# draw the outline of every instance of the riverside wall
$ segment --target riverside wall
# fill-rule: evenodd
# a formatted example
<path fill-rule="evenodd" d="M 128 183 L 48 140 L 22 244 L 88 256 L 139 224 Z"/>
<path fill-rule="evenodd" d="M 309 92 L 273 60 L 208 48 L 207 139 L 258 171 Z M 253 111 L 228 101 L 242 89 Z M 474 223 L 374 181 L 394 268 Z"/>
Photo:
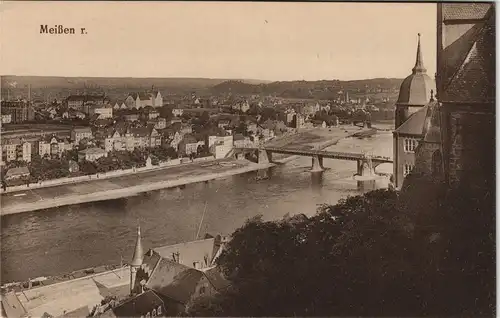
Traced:
<path fill-rule="evenodd" d="M 6 190 L 0 189 L 0 193 L 10 193 L 14 192 L 25 191 L 29 189 L 33 189 L 49 187 L 60 185 L 91 181 L 94 180 L 101 180 L 121 176 L 128 175 L 162 169 L 175 166 L 182 164 L 181 159 L 174 159 L 166 162 L 162 162 L 158 165 L 153 166 L 118 170 L 95 174 L 76 177 L 69 177 L 50 180 L 39 181 L 38 183 L 30 183 L 29 186 L 25 184 L 17 186 L 6 187 Z M 191 161 L 195 163 L 197 162 L 212 161 L 216 158 L 212 156 L 206 156 L 208 157 L 197 158 Z"/>
<path fill-rule="evenodd" d="M 117 199 L 131 196 L 146 192 L 163 189 L 177 187 L 190 184 L 213 180 L 258 170 L 266 169 L 275 165 L 271 163 L 265 164 L 259 164 L 251 163 L 246 166 L 225 171 L 195 176 L 189 176 L 171 179 L 157 182 L 149 183 L 145 180 L 136 185 L 117 189 L 113 189 L 86 194 L 75 194 L 49 199 L 40 200 L 35 202 L 21 203 L 14 205 L 2 207 L 1 211 L 1 215 L 5 215 L 33 211 L 69 205 Z"/>

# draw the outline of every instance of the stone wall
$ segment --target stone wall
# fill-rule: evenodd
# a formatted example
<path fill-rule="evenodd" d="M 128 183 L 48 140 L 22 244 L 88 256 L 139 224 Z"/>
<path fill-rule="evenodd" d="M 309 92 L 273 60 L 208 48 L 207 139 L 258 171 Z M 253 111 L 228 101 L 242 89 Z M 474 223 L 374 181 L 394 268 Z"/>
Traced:
<path fill-rule="evenodd" d="M 469 185 L 473 187 L 485 188 L 490 188 L 494 185 L 495 177 L 495 119 L 493 114 L 488 114 L 483 112 L 461 111 L 452 111 L 450 115 L 449 128 L 449 159 L 447 165 L 449 173 L 449 182 L 452 187 L 456 186 L 460 183 Z"/>

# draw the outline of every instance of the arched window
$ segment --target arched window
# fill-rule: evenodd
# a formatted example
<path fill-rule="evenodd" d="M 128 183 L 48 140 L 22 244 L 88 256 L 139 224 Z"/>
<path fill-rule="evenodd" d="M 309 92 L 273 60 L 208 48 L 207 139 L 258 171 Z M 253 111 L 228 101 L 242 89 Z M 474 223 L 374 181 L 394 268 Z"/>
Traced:
<path fill-rule="evenodd" d="M 157 314 L 160 315 L 162 314 L 162 310 L 161 306 L 162 305 L 158 306 L 157 310 Z"/>
<path fill-rule="evenodd" d="M 153 309 L 152 313 L 152 317 L 156 317 L 157 311 L 156 313 L 156 309 Z"/>
<path fill-rule="evenodd" d="M 414 138 L 405 138 L 404 141 L 404 151 L 407 152 L 413 153 L 418 145 L 418 140 Z"/>
<path fill-rule="evenodd" d="M 149 312 L 146 314 L 146 318 L 150 318 L 150 314 Z"/>
<path fill-rule="evenodd" d="M 436 150 L 432 155 L 432 176 L 440 177 L 442 174 L 442 155 L 440 151 L 441 150 Z"/>
<path fill-rule="evenodd" d="M 405 178 L 413 169 L 414 165 L 407 163 L 404 166 L 404 172 L 403 170 L 404 176 Z"/>

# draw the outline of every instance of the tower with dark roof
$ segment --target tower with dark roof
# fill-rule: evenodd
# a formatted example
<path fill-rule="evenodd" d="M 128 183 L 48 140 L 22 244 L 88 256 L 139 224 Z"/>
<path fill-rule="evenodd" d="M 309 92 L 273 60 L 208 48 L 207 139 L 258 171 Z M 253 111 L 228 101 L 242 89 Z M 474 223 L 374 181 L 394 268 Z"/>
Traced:
<path fill-rule="evenodd" d="M 415 65 L 412 70 L 412 74 L 405 78 L 401 85 L 398 100 L 396 104 L 396 123 L 393 135 L 394 144 L 393 147 L 393 178 L 395 187 L 399 189 L 403 186 L 403 182 L 406 176 L 414 169 L 416 159 L 415 152 L 422 138 L 424 123 L 428 109 L 427 105 L 433 98 L 433 93 L 435 90 L 435 83 L 426 73 L 426 69 L 424 65 L 421 51 L 420 34 L 418 34 L 418 41 Z"/>
<path fill-rule="evenodd" d="M 137 238 L 133 256 L 132 260 L 130 264 L 130 293 L 133 294 L 137 291 L 136 281 L 136 277 L 138 269 L 142 266 L 144 253 L 142 245 L 141 238 L 140 226 L 138 226 L 137 233 Z"/>
<path fill-rule="evenodd" d="M 404 123 L 410 116 L 412 114 L 426 105 L 430 101 L 431 90 L 436 91 L 436 86 L 434 80 L 426 74 L 427 71 L 424 65 L 421 49 L 420 38 L 420 32 L 418 35 L 418 41 L 415 65 L 412 70 L 412 74 L 405 78 L 401 84 L 398 99 L 396 103 L 396 123 L 395 127 L 396 129 Z"/>

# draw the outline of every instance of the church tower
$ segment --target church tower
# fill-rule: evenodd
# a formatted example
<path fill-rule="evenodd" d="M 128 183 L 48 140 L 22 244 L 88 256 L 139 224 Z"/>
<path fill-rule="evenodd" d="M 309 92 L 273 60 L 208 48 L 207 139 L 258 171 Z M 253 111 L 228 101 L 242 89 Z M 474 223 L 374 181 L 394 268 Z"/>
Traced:
<path fill-rule="evenodd" d="M 136 279 L 137 272 L 140 267 L 142 266 L 143 258 L 144 253 L 142 245 L 141 238 L 140 226 L 138 226 L 137 233 L 137 239 L 133 256 L 132 261 L 130 265 L 130 294 L 132 295 L 137 292 Z"/>
<path fill-rule="evenodd" d="M 395 125 L 395 129 L 402 125 L 411 115 L 423 107 L 429 102 L 431 95 L 431 90 L 436 91 L 436 86 L 434 80 L 426 74 L 427 71 L 424 65 L 421 49 L 420 38 L 420 32 L 418 35 L 418 41 L 415 66 L 414 66 L 410 75 L 404 79 L 400 87 L 399 96 L 396 104 Z"/>

